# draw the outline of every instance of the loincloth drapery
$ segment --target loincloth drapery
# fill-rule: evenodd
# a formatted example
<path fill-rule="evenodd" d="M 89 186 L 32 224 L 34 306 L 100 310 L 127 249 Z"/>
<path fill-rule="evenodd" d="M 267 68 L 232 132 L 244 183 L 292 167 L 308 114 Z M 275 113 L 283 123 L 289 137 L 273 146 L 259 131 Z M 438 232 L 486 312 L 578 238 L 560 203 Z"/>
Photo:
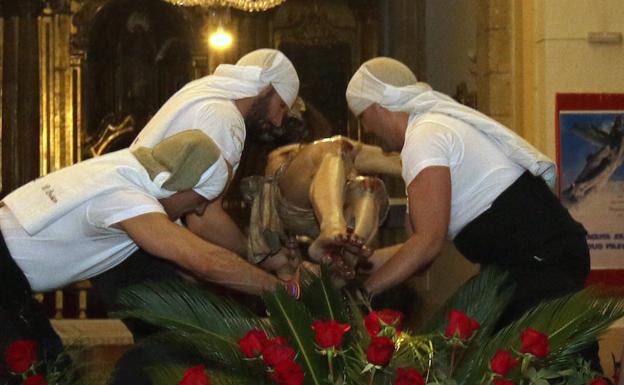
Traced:
<path fill-rule="evenodd" d="M 241 180 L 241 187 L 245 200 L 252 204 L 249 228 L 247 260 L 255 264 L 262 262 L 265 258 L 278 252 L 290 235 L 304 235 L 314 238 L 318 237 L 320 230 L 313 209 L 302 208 L 294 205 L 282 197 L 279 188 L 276 177 L 252 176 Z"/>
<path fill-rule="evenodd" d="M 302 208 L 291 203 L 281 195 L 278 181 L 280 176 L 289 164 L 292 158 L 288 158 L 272 177 L 253 176 L 245 178 L 241 181 L 241 189 L 244 199 L 252 205 L 249 228 L 247 259 L 252 263 L 258 264 L 271 255 L 277 253 L 290 237 L 304 235 L 316 240 L 320 233 L 319 223 L 312 208 Z M 380 203 L 378 210 L 378 224 L 382 223 L 387 215 L 389 207 L 389 199 L 383 182 L 378 178 L 367 176 L 358 176 L 346 181 L 345 192 L 346 196 L 368 193 L 375 195 L 375 201 Z"/>

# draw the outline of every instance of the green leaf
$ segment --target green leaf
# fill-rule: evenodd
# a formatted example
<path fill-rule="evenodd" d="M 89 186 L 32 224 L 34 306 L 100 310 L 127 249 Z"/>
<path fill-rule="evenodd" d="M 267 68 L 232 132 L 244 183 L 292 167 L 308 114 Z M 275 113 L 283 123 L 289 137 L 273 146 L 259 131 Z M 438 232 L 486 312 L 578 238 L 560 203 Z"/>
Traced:
<path fill-rule="evenodd" d="M 520 335 L 526 328 L 530 327 L 548 335 L 551 352 L 540 364 L 553 370 L 562 370 L 574 365 L 578 357 L 578 353 L 595 341 L 611 324 L 624 315 L 624 298 L 620 292 L 595 287 L 586 289 L 574 294 L 539 304 L 516 321 L 501 330 L 486 343 L 481 345 L 477 351 L 473 351 L 462 370 L 456 372 L 458 381 L 462 384 L 470 385 L 478 381 L 479 377 L 487 368 L 489 361 L 497 349 L 518 349 L 520 344 Z"/>
<path fill-rule="evenodd" d="M 287 338 L 289 342 L 298 353 L 297 361 L 304 366 L 305 377 L 305 384 L 321 385 L 328 376 L 328 369 L 321 357 L 316 351 L 314 335 L 311 325 L 313 321 L 309 311 L 304 305 L 288 295 L 284 289 L 280 287 L 273 293 L 265 293 L 263 296 L 267 309 L 271 323 L 274 327 L 276 333 Z"/>
<path fill-rule="evenodd" d="M 538 371 L 537 375 L 539 378 L 550 379 L 558 378 L 560 377 L 560 373 L 556 371 L 549 368 L 543 368 Z"/>
<path fill-rule="evenodd" d="M 455 309 L 463 312 L 480 323 L 481 327 L 473 339 L 473 343 L 478 344 L 481 338 L 490 334 L 498 318 L 511 299 L 514 287 L 507 280 L 507 274 L 494 266 L 487 266 L 482 269 L 480 273 L 470 279 L 457 290 L 434 315 L 421 332 L 423 334 L 434 334 L 438 332 L 443 332 L 447 324 L 447 315 L 449 311 Z"/>
<path fill-rule="evenodd" d="M 326 267 L 322 265 L 320 278 L 312 275 L 311 273 L 304 272 L 302 279 L 303 286 L 300 300 L 317 319 L 328 320 L 332 319 L 342 323 L 348 323 L 351 321 L 350 313 L 344 296 L 341 291 L 334 286 L 331 280 L 331 273 Z"/>
<path fill-rule="evenodd" d="M 121 291 L 117 302 L 125 308 L 111 314 L 121 318 L 129 317 L 137 318 L 169 330 L 176 331 L 184 334 L 203 333 L 213 335 L 215 339 L 219 339 L 236 347 L 237 340 L 253 328 L 264 330 L 270 329 L 264 321 L 241 305 L 227 298 L 218 296 L 196 284 L 178 281 L 165 281 L 132 286 Z"/>

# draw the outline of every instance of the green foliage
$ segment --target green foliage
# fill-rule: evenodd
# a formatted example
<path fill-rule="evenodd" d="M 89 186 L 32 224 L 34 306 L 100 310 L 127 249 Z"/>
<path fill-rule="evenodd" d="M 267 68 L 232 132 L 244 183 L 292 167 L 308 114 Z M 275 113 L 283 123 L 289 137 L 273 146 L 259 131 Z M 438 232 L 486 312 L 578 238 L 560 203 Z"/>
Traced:
<path fill-rule="evenodd" d="M 290 344 L 299 354 L 297 360 L 303 367 L 306 374 L 305 384 L 321 385 L 329 373 L 322 361 L 322 357 L 317 353 L 314 341 L 314 333 L 310 326 L 314 320 L 309 311 L 304 304 L 289 296 L 284 289 L 278 288 L 275 293 L 268 293 L 263 296 L 267 309 L 271 323 L 278 335 L 284 336 L 288 339 Z"/>
<path fill-rule="evenodd" d="M 202 363 L 209 369 L 213 384 L 274 384 L 261 361 L 243 359 L 237 341 L 251 329 L 265 330 L 270 336 L 283 335 L 297 353 L 296 361 L 304 368 L 306 385 L 328 385 L 328 357 L 319 354 L 311 327 L 312 321 L 333 319 L 352 326 L 346 335 L 340 352 L 333 360 L 335 385 L 363 385 L 369 383 L 370 373 L 361 373 L 366 363 L 366 348 L 371 340 L 362 324 L 364 316 L 357 301 L 332 285 L 328 272 L 323 269 L 320 278 L 307 275 L 302 280 L 302 295 L 299 301 L 292 298 L 282 289 L 262 295 L 269 318 L 258 317 L 239 304 L 211 293 L 193 284 L 179 283 L 160 283 L 131 288 L 122 294 L 122 303 L 127 307 L 117 315 L 139 318 L 162 327 L 165 331 L 146 340 L 143 346 L 154 353 L 158 364 L 149 369 L 155 384 L 172 384 L 180 380 L 184 369 Z M 397 349 L 389 366 L 376 371 L 374 385 L 392 384 L 397 367 L 411 367 L 420 370 L 426 376 L 428 384 L 451 385 L 466 385 L 481 384 L 489 375 L 489 362 L 497 349 L 519 350 L 520 335 L 528 326 L 548 335 L 552 352 L 547 358 L 526 369 L 521 376 L 536 385 L 584 385 L 595 376 L 584 361 L 578 359 L 578 352 L 593 342 L 613 322 L 624 315 L 624 301 L 621 293 L 594 288 L 541 304 L 515 322 L 494 334 L 494 328 L 498 318 L 509 301 L 513 290 L 500 270 L 488 267 L 457 291 L 420 334 L 405 330 L 397 340 Z M 470 341 L 452 351 L 443 334 L 447 324 L 446 315 L 451 308 L 462 311 L 479 322 L 481 327 Z M 517 367 L 514 371 L 520 377 L 520 371 Z"/>
<path fill-rule="evenodd" d="M 543 366 L 555 371 L 569 369 L 578 356 L 579 352 L 593 343 L 607 328 L 611 324 L 624 315 L 624 300 L 622 295 L 594 287 L 557 299 L 542 303 L 511 324 L 501 330 L 468 356 L 456 373 L 459 384 L 475 384 L 487 370 L 489 361 L 498 349 L 516 350 L 520 349 L 520 336 L 525 329 L 530 327 L 546 334 L 549 338 L 551 352 L 543 362 Z"/>

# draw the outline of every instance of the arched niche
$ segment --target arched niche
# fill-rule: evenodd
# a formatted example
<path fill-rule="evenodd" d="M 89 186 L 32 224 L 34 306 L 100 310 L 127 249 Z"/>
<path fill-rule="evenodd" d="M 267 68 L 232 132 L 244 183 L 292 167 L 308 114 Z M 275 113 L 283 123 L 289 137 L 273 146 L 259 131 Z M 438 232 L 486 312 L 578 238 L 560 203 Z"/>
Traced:
<path fill-rule="evenodd" d="M 360 62 L 362 53 L 362 27 L 367 22 L 366 11 L 375 12 L 376 6 L 364 2 L 356 5 L 349 1 L 310 0 L 312 1 L 292 0 L 277 8 L 273 21 L 273 38 L 274 46 L 282 51 L 291 59 L 299 74 L 301 82 L 300 95 L 311 105 L 317 108 L 328 120 L 332 126 L 332 133 L 353 136 L 348 127 L 348 112 L 344 95 L 348 81 L 354 70 Z M 366 45 L 376 45 L 377 38 L 366 39 Z M 377 33 L 378 28 L 371 28 L 368 33 Z"/>
<path fill-rule="evenodd" d="M 83 51 L 83 82 L 84 140 L 83 152 L 86 157 L 127 147 L 146 122 L 169 97 L 192 78 L 192 58 L 198 40 L 194 31 L 198 22 L 192 13 L 159 0 L 93 0 L 85 3 L 73 19 L 78 31 L 74 40 L 75 51 Z"/>

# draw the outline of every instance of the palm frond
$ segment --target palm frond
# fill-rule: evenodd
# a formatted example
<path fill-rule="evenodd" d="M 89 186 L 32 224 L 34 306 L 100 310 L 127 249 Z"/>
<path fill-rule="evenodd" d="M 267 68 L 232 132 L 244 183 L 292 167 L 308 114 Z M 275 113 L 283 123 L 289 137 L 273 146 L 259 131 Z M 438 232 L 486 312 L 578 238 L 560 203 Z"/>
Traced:
<path fill-rule="evenodd" d="M 349 337 L 346 342 L 347 347 L 345 353 L 341 357 L 343 364 L 344 370 L 347 376 L 353 384 L 366 384 L 368 376 L 361 373 L 363 368 L 362 366 L 366 361 L 366 354 L 363 348 L 370 343 L 370 338 L 364 327 L 364 317 L 355 299 L 349 293 L 345 292 L 351 320 L 351 329 L 348 333 Z"/>
<path fill-rule="evenodd" d="M 351 330 L 345 334 L 342 347 L 342 352 L 333 363 L 335 373 L 348 373 L 350 383 L 356 384 L 360 382 L 364 383 L 366 377 L 361 374 L 362 366 L 365 356 L 360 343 L 365 334 L 363 327 L 363 317 L 357 305 L 347 295 L 347 291 L 342 291 L 335 286 L 331 279 L 331 273 L 325 266 L 321 266 L 321 273 L 320 277 L 309 274 L 304 275 L 302 280 L 303 286 L 301 301 L 317 319 L 327 320 L 332 319 L 342 323 L 351 324 Z"/>
<path fill-rule="evenodd" d="M 190 363 L 200 361 L 208 368 L 215 369 L 222 369 L 227 372 L 238 373 L 246 373 L 253 379 L 254 373 L 249 372 L 249 367 L 243 359 L 238 349 L 233 348 L 230 344 L 223 343 L 222 341 L 204 333 L 184 334 L 170 331 L 166 331 L 153 335 L 149 336 L 140 341 L 139 345 L 152 357 L 157 361 Z"/>
<path fill-rule="evenodd" d="M 125 309 L 113 313 L 113 315 L 121 318 L 128 317 L 137 318 L 156 325 L 165 329 L 188 335 L 199 333 L 203 333 L 232 346 L 236 348 L 238 339 L 252 329 L 269 330 L 269 325 L 241 305 L 231 300 L 216 295 L 198 285 L 186 282 L 170 281 L 166 282 L 149 283 L 124 289 L 119 295 L 119 302 Z"/>
<path fill-rule="evenodd" d="M 478 321 L 482 326 L 472 343 L 478 344 L 480 339 L 490 334 L 503 310 L 508 304 L 513 294 L 514 287 L 507 280 L 507 274 L 493 266 L 487 266 L 482 269 L 480 273 L 471 278 L 456 291 L 445 303 L 431 319 L 422 331 L 422 334 L 432 334 L 443 331 L 447 322 L 446 315 L 452 308 L 464 312 L 470 317 Z"/>
<path fill-rule="evenodd" d="M 269 318 L 277 334 L 286 337 L 298 353 L 297 359 L 303 366 L 305 374 L 306 372 L 305 384 L 314 385 L 321 385 L 327 377 L 328 373 L 327 366 L 322 362 L 321 357 L 316 351 L 314 335 L 311 325 L 313 321 L 311 314 L 304 304 L 289 296 L 283 288 L 279 288 L 273 293 L 264 293 L 263 298 L 269 314 Z"/>
<path fill-rule="evenodd" d="M 316 277 L 305 271 L 302 277 L 303 286 L 300 301 L 308 308 L 310 312 L 320 319 L 327 320 L 333 319 L 342 323 L 350 322 L 350 316 L 346 302 L 344 297 L 340 290 L 335 287 L 331 280 L 331 274 L 326 267 L 322 264 L 320 277 Z"/>
<path fill-rule="evenodd" d="M 518 349 L 520 345 L 520 335 L 526 328 L 531 327 L 549 336 L 549 343 L 552 351 L 545 360 L 545 364 L 553 368 L 565 369 L 576 360 L 578 353 L 595 341 L 605 331 L 608 326 L 624 315 L 624 297 L 619 293 L 608 292 L 599 288 L 589 288 L 577 293 L 539 304 L 520 318 L 500 331 L 486 344 L 481 346 L 479 350 L 472 353 L 470 360 L 465 362 L 456 372 L 461 384 L 472 384 L 480 378 L 487 369 L 489 361 L 497 349 Z"/>

